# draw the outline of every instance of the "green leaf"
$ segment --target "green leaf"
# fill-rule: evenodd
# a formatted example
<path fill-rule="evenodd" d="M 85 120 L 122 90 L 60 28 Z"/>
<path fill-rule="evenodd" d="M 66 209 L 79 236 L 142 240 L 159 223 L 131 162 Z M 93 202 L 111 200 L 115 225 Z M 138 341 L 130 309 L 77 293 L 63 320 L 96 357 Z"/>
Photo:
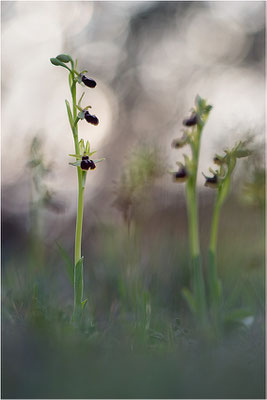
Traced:
<path fill-rule="evenodd" d="M 86 299 L 81 302 L 81 304 L 83 310 L 85 306 L 88 300 L 89 299 Z"/>
<path fill-rule="evenodd" d="M 80 107 L 81 102 L 85 94 L 85 92 L 83 92 L 78 102 L 78 106 Z"/>
<path fill-rule="evenodd" d="M 70 68 L 69 68 L 62 62 L 56 58 L 50 58 L 50 62 L 54 65 L 57 66 L 61 66 L 65 68 L 71 72 Z"/>
<path fill-rule="evenodd" d="M 71 127 L 73 126 L 73 118 L 69 102 L 67 101 L 69 100 L 65 100 L 65 102 L 67 109 L 68 116 Z"/>
<path fill-rule="evenodd" d="M 90 144 L 88 140 L 87 140 L 86 144 L 85 153 L 89 155 L 89 156 L 93 153 L 90 153 Z"/>
<path fill-rule="evenodd" d="M 76 166 L 77 167 L 81 165 L 81 161 L 78 160 L 78 161 L 71 163 L 69 163 L 69 165 Z"/>
<path fill-rule="evenodd" d="M 65 63 L 73 61 L 71 56 L 70 56 L 66 54 L 61 54 L 59 55 L 55 58 L 64 63 Z"/>
<path fill-rule="evenodd" d="M 94 160 L 94 163 L 98 163 L 103 161 L 106 159 L 104 158 L 100 158 L 102 159 Z"/>
<path fill-rule="evenodd" d="M 74 284 L 74 268 L 73 263 L 70 257 L 65 249 L 56 241 L 56 245 L 62 258 L 65 262 L 66 270 L 68 276 L 71 283 Z"/>
<path fill-rule="evenodd" d="M 193 314 L 196 314 L 197 309 L 196 305 L 195 300 L 190 290 L 186 288 L 182 289 L 182 294 L 186 301 L 190 309 Z"/>
<path fill-rule="evenodd" d="M 252 154 L 252 152 L 248 150 L 244 149 L 245 150 L 236 150 L 234 154 L 237 158 L 241 158 L 246 157 Z"/>
<path fill-rule="evenodd" d="M 236 309 L 229 312 L 225 315 L 225 322 L 241 322 L 246 318 L 252 316 L 251 311 L 244 309 Z"/>
<path fill-rule="evenodd" d="M 79 147 L 81 155 L 82 154 L 84 154 L 85 150 L 85 146 L 84 141 L 82 138 L 79 142 Z"/>
<path fill-rule="evenodd" d="M 82 155 L 78 154 L 70 154 L 68 155 L 76 158 L 81 159 L 82 159 Z"/>
<path fill-rule="evenodd" d="M 75 307 L 77 307 L 79 309 L 81 306 L 83 295 L 83 258 L 85 257 L 81 257 L 79 261 L 77 262 L 75 267 L 74 270 L 74 295 Z"/>

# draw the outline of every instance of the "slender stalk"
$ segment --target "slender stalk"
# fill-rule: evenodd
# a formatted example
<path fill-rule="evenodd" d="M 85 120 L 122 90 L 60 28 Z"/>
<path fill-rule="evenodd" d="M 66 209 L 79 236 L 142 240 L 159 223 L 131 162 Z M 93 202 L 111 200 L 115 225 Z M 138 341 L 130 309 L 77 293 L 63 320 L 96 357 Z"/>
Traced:
<path fill-rule="evenodd" d="M 229 167 L 226 175 L 222 184 L 218 189 L 216 200 L 215 202 L 212 220 L 210 237 L 209 250 L 208 282 L 209 289 L 209 293 L 211 309 L 215 317 L 217 318 L 217 310 L 220 302 L 221 294 L 221 286 L 220 281 L 217 274 L 217 262 L 216 258 L 217 248 L 217 241 L 219 222 L 220 212 L 224 201 L 229 191 L 230 185 L 230 180 L 231 174 L 235 166 L 235 161 L 232 161 Z"/>
<path fill-rule="evenodd" d="M 84 194 L 84 188 L 82 184 L 82 171 L 77 167 L 78 188 L 77 211 L 76 221 L 75 244 L 74 269 L 74 306 L 73 317 L 75 318 L 80 314 L 81 304 L 83 293 L 83 270 L 82 265 L 80 266 L 81 270 L 77 272 L 78 263 L 81 258 L 82 227 L 83 221 Z M 75 154 L 80 154 L 79 144 L 78 137 L 78 127 L 76 122 L 77 118 L 76 97 L 76 82 L 74 79 L 74 75 L 72 72 L 71 81 L 72 81 L 71 88 L 72 101 L 73 113 L 73 123 L 72 127 L 75 149 Z"/>
<path fill-rule="evenodd" d="M 80 182 L 80 178 L 79 181 L 78 197 L 77 212 L 76 224 L 75 245 L 75 266 L 81 257 L 81 246 L 82 234 L 83 214 L 83 209 L 84 189 L 81 185 Z"/>
<path fill-rule="evenodd" d="M 203 320 L 205 316 L 206 309 L 205 288 L 203 273 L 200 256 L 199 234 L 198 219 L 198 202 L 196 188 L 200 147 L 200 140 L 203 127 L 201 126 L 197 126 L 196 139 L 194 143 L 192 143 L 192 154 L 193 166 L 191 174 L 187 182 L 186 189 L 187 209 L 189 224 L 189 228 L 190 248 L 192 265 L 193 285 L 193 292 L 195 299 L 199 316 Z"/>
<path fill-rule="evenodd" d="M 219 222 L 219 218 L 222 204 L 220 200 L 220 194 L 218 193 L 214 208 L 212 221 L 210 238 L 209 251 L 209 261 L 208 280 L 209 290 L 210 302 L 213 309 L 215 305 L 218 306 L 219 301 L 221 292 L 220 285 L 217 274 L 217 262 L 216 257 L 217 239 Z"/>

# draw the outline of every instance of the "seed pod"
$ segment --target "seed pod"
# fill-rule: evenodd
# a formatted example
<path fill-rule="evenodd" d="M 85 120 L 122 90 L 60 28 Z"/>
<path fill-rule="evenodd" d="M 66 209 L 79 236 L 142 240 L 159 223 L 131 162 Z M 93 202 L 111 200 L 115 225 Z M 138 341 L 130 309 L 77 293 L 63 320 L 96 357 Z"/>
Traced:
<path fill-rule="evenodd" d="M 208 187 L 213 188 L 217 188 L 218 186 L 218 179 L 217 175 L 212 176 L 214 177 L 206 177 L 206 179 L 205 186 Z"/>
<path fill-rule="evenodd" d="M 99 120 L 98 119 L 95 115 L 91 115 L 87 110 L 84 115 L 85 118 L 87 122 L 92 124 L 96 126 L 99 124 Z"/>
<path fill-rule="evenodd" d="M 82 78 L 82 82 L 88 87 L 93 88 L 96 86 L 96 82 L 92 79 L 87 77 L 84 75 L 82 75 L 81 80 Z"/>
<path fill-rule="evenodd" d="M 190 117 L 183 120 L 183 125 L 188 126 L 186 127 L 190 127 L 196 125 L 198 122 L 198 115 L 196 113 L 192 113 L 192 115 Z"/>
<path fill-rule="evenodd" d="M 181 167 L 178 171 L 173 174 L 174 181 L 177 182 L 185 182 L 187 180 L 188 176 L 188 174 L 185 167 Z"/>

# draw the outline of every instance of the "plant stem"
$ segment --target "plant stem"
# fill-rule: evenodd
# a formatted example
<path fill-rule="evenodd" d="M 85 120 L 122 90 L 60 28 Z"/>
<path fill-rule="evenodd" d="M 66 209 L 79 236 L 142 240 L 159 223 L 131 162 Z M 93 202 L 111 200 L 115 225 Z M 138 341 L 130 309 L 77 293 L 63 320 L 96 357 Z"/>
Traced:
<path fill-rule="evenodd" d="M 218 193 L 214 208 L 212 220 L 210 239 L 209 250 L 209 267 L 208 274 L 209 292 L 211 305 L 212 307 L 218 305 L 219 300 L 221 292 L 220 287 L 220 283 L 218 279 L 217 272 L 216 252 L 217 244 L 217 240 L 219 221 L 219 217 L 222 204 L 220 200 L 220 194 Z"/>
<path fill-rule="evenodd" d="M 80 310 L 82 306 L 81 302 L 82 298 L 83 288 L 83 270 L 81 267 L 81 273 L 76 271 L 78 262 L 81 258 L 82 227 L 83 221 L 84 194 L 84 188 L 82 184 L 82 172 L 79 167 L 77 167 L 78 189 L 77 213 L 76 220 L 75 245 L 74 268 L 74 310 L 73 314 L 74 318 L 80 314 Z M 71 89 L 73 112 L 73 123 L 72 127 L 75 149 L 75 154 L 80 154 L 78 135 L 78 128 L 77 123 L 74 122 L 77 120 L 76 95 L 76 82 L 74 79 L 74 73 L 72 73 L 72 82 Z M 76 281 L 79 280 L 79 282 Z"/>
<path fill-rule="evenodd" d="M 209 258 L 208 279 L 209 291 L 210 303 L 212 311 L 216 319 L 218 319 L 217 310 L 220 302 L 221 294 L 221 285 L 217 275 L 217 262 L 216 258 L 217 248 L 217 239 L 219 223 L 219 219 L 221 208 L 229 192 L 230 187 L 231 175 L 237 161 L 233 160 L 229 166 L 228 170 L 223 183 L 218 189 L 216 200 L 215 202 L 212 220 L 210 239 L 209 250 Z"/>
<path fill-rule="evenodd" d="M 218 195 L 215 204 L 213 214 L 212 222 L 210 239 L 210 243 L 209 247 L 210 251 L 215 253 L 216 251 L 217 243 L 217 239 L 219 220 L 219 216 L 221 208 L 221 204 L 222 205 L 220 201 L 219 194 Z"/>
<path fill-rule="evenodd" d="M 81 184 L 80 180 L 78 177 L 79 182 L 78 195 L 77 213 L 76 224 L 75 247 L 75 266 L 81 257 L 81 247 L 82 233 L 83 213 L 83 207 L 84 189 Z"/>
<path fill-rule="evenodd" d="M 201 126 L 197 126 L 196 139 L 194 143 L 192 143 L 192 159 L 194 164 L 186 186 L 187 208 L 189 224 L 190 252 L 191 252 L 193 279 L 193 292 L 195 299 L 199 316 L 203 320 L 205 316 L 206 307 L 205 288 L 204 280 L 200 257 L 199 235 L 198 220 L 198 202 L 196 190 L 196 186 L 198 167 L 200 147 L 200 140 L 203 127 Z"/>

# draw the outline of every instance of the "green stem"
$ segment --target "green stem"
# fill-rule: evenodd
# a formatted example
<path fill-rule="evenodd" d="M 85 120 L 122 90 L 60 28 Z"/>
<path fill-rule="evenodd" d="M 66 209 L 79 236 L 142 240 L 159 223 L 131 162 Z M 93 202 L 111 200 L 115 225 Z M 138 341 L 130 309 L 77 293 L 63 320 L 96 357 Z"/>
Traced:
<path fill-rule="evenodd" d="M 82 234 L 83 214 L 83 205 L 84 193 L 84 189 L 81 185 L 79 179 L 78 198 L 77 212 L 76 225 L 75 246 L 75 266 L 81 257 L 81 246 Z"/>
<path fill-rule="evenodd" d="M 190 249 L 192 262 L 193 286 L 193 292 L 195 299 L 199 316 L 202 321 L 205 317 L 206 308 L 205 287 L 203 274 L 200 257 L 199 233 L 198 220 L 198 202 L 196 188 L 200 146 L 200 140 L 203 127 L 198 125 L 196 135 L 196 139 L 194 143 L 192 143 L 192 159 L 194 163 L 191 173 L 186 186 L 187 207 L 189 226 Z"/>
<path fill-rule="evenodd" d="M 215 204 L 213 214 L 211 229 L 210 242 L 209 248 L 211 252 L 216 253 L 217 241 L 218 228 L 219 222 L 219 217 L 221 208 L 221 204 L 222 205 L 220 201 L 219 194 L 218 195 Z"/>
<path fill-rule="evenodd" d="M 217 244 L 217 240 L 219 221 L 220 212 L 222 204 L 220 200 L 219 192 L 214 207 L 212 221 L 210 238 L 209 251 L 209 260 L 208 279 L 209 289 L 210 303 L 212 308 L 218 307 L 221 294 L 221 286 L 217 274 L 217 263 L 216 256 Z"/>
<path fill-rule="evenodd" d="M 223 182 L 219 188 L 218 187 L 217 197 L 215 202 L 212 220 L 210 237 L 209 250 L 209 258 L 208 277 L 209 293 L 211 309 L 212 309 L 216 317 L 218 307 L 220 302 L 221 294 L 221 284 L 217 274 L 217 262 L 216 258 L 217 252 L 217 238 L 218 234 L 219 220 L 221 208 L 229 192 L 230 184 L 230 178 L 236 162 L 232 162 L 228 169 L 226 176 Z"/>
<path fill-rule="evenodd" d="M 82 306 L 81 301 L 82 299 L 77 300 L 79 296 L 79 293 L 83 293 L 83 273 L 81 268 L 81 273 L 76 272 L 77 264 L 81 258 L 82 227 L 83 221 L 84 194 L 84 188 L 82 184 L 82 173 L 81 169 L 77 166 L 78 188 L 77 215 L 76 220 L 75 245 L 74 270 L 74 317 L 80 313 L 80 309 Z M 78 134 L 77 118 L 76 97 L 76 82 L 74 79 L 74 73 L 72 73 L 72 82 L 71 89 L 73 112 L 73 121 L 72 127 L 75 149 L 76 154 L 80 154 Z M 76 281 L 79 280 L 79 282 Z"/>

